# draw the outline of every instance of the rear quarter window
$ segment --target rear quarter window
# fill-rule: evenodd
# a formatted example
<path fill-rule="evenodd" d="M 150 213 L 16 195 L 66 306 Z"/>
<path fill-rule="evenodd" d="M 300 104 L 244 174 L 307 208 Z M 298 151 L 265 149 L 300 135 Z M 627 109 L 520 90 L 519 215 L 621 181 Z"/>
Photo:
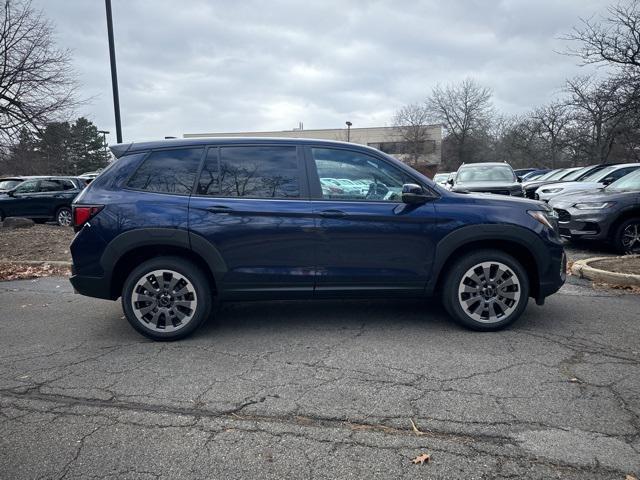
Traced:
<path fill-rule="evenodd" d="M 187 148 L 185 149 L 178 149 L 154 151 L 146 157 L 127 184 L 129 188 L 151 192 L 164 193 L 189 195 L 192 190 L 204 148 Z"/>

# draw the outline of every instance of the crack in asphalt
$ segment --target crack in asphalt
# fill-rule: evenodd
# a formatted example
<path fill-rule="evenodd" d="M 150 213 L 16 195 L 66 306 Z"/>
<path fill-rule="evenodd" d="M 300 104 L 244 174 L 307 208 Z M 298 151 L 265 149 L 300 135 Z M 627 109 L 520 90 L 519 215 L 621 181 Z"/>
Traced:
<path fill-rule="evenodd" d="M 301 418 L 288 416 L 246 415 L 241 414 L 242 409 L 255 402 L 247 402 L 233 409 L 215 412 L 191 408 L 147 405 L 143 403 L 106 401 L 46 394 L 18 393 L 8 390 L 1 390 L 0 397 L 58 404 L 54 409 L 31 408 L 23 404 L 11 406 L 15 409 L 25 412 L 23 416 L 32 413 L 54 415 L 53 421 L 65 416 L 80 417 L 91 420 L 102 419 L 106 421 L 92 427 L 90 431 L 81 435 L 73 455 L 64 465 L 57 476 L 58 480 L 65 479 L 82 453 L 88 439 L 101 430 L 120 424 L 132 425 L 152 429 L 177 429 L 194 428 L 208 435 L 201 448 L 208 448 L 220 433 L 227 431 L 268 435 L 279 439 L 288 438 L 302 439 L 327 446 L 334 454 L 340 448 L 363 447 L 382 451 L 386 450 L 397 452 L 404 463 L 407 458 L 405 452 L 412 449 L 411 445 L 384 445 L 369 442 L 361 435 L 371 433 L 404 437 L 424 444 L 433 439 L 455 443 L 471 451 L 466 453 L 457 448 L 433 445 L 427 447 L 431 453 L 447 453 L 474 460 L 478 455 L 496 458 L 499 464 L 508 460 L 548 467 L 552 469 L 577 473 L 621 476 L 625 471 L 600 465 L 588 466 L 550 460 L 525 452 L 511 436 L 480 434 L 460 434 L 444 431 L 427 430 L 418 435 L 411 427 L 401 428 L 369 423 L 354 423 L 342 418 L 314 417 Z M 102 412 L 107 410 L 142 412 L 152 414 L 191 417 L 193 421 L 174 424 L 155 424 L 136 422 L 129 419 L 115 418 L 106 413 L 97 413 L 89 415 L 85 412 L 63 411 L 63 407 L 84 407 L 95 408 Z M 304 431 L 309 428 L 324 428 L 344 430 L 348 432 L 348 436 L 340 440 L 320 438 Z M 232 427 L 208 428 L 200 422 L 207 418 L 224 420 L 232 422 Z M 268 431 L 269 424 L 281 424 L 302 429 L 301 431 Z M 142 473 L 160 478 L 162 473 L 131 469 L 120 472 Z M 502 448 L 510 447 L 511 451 L 495 451 L 496 447 Z M 315 478 L 314 472 L 310 471 L 307 478 Z M 306 466 L 313 465 L 312 459 L 308 459 Z M 302 455 L 307 455 L 306 449 L 300 449 Z"/>

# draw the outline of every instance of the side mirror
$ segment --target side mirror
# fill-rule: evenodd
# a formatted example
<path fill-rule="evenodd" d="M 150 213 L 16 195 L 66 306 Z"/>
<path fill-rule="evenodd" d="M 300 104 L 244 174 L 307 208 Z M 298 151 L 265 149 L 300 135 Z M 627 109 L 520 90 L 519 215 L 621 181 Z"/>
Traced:
<path fill-rule="evenodd" d="M 402 202 L 408 204 L 422 204 L 428 201 L 434 197 L 430 193 L 425 191 L 420 185 L 414 184 L 408 183 L 410 184 L 404 184 L 402 188 Z"/>
<path fill-rule="evenodd" d="M 517 181 L 518 183 L 522 183 L 523 179 L 521 178 L 523 177 L 517 176 Z"/>
<path fill-rule="evenodd" d="M 8 196 L 13 197 L 15 196 L 15 189 L 13 190 L 9 190 L 5 192 Z"/>
<path fill-rule="evenodd" d="M 452 178 L 448 178 L 450 179 L 447 179 L 446 183 L 451 186 L 455 185 L 454 184 L 454 180 Z"/>

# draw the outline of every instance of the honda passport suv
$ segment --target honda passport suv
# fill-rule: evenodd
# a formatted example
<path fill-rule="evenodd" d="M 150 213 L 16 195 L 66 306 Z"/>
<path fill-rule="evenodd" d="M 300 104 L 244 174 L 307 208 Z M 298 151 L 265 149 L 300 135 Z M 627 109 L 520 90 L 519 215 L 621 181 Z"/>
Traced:
<path fill-rule="evenodd" d="M 557 219 L 553 210 L 542 202 L 489 194 L 474 195 L 449 192 L 416 171 L 378 150 L 348 143 L 305 139 L 220 138 L 212 139 L 185 139 L 111 146 L 117 159 L 74 200 L 73 216 L 76 235 L 71 246 L 73 268 L 71 283 L 80 294 L 121 301 L 128 322 L 141 333 L 156 340 L 180 339 L 191 333 L 211 315 L 213 301 L 366 297 L 413 297 L 440 296 L 448 313 L 462 325 L 477 330 L 496 330 L 514 322 L 524 311 L 531 296 L 539 304 L 560 288 L 565 279 L 566 258 L 557 231 Z M 341 179 L 341 185 L 322 183 L 321 179 Z M 345 179 L 360 187 L 347 189 Z"/>

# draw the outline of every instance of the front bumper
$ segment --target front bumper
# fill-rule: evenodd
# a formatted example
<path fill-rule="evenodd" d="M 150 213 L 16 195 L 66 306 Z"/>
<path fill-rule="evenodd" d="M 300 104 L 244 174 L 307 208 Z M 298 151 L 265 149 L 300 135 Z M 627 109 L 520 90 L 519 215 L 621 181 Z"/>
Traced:
<path fill-rule="evenodd" d="M 565 238 L 580 239 L 603 240 L 607 238 L 610 221 L 608 212 L 600 210 L 581 210 L 570 207 L 564 209 L 553 207 L 558 214 L 559 220 L 558 220 L 560 236 Z"/>

